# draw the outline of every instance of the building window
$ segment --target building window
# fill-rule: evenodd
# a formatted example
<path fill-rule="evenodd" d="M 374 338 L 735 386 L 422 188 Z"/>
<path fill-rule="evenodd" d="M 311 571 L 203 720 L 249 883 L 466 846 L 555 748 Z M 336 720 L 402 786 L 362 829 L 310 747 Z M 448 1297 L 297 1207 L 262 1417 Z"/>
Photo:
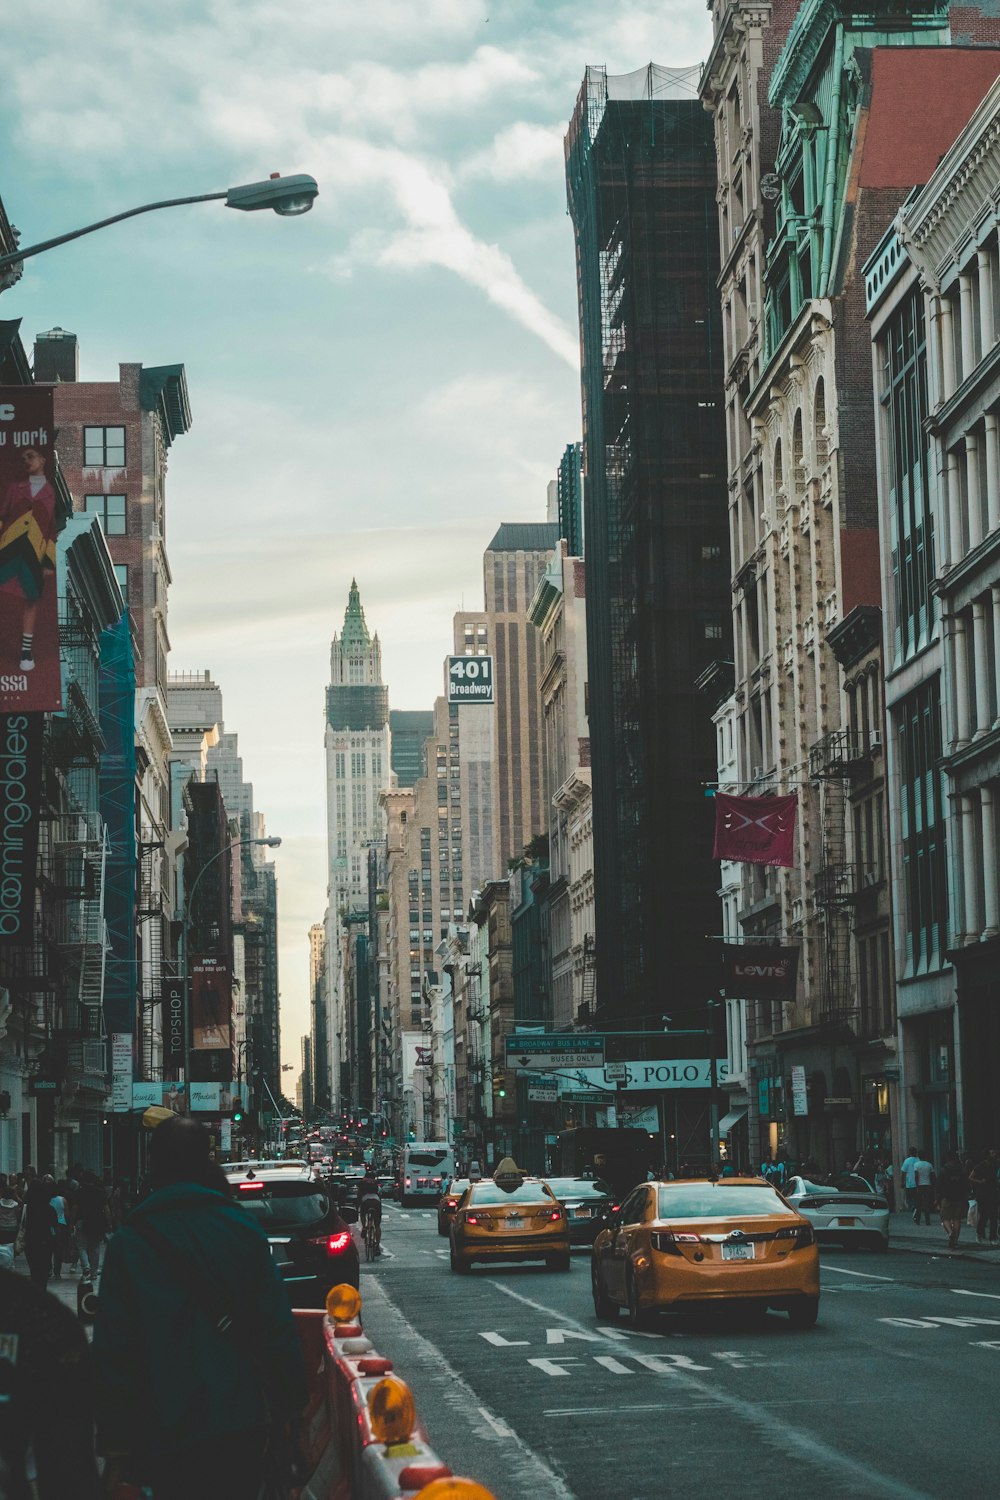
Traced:
<path fill-rule="evenodd" d="M 129 603 L 128 592 L 128 566 L 115 564 L 114 571 L 126 608 L 128 608 Z"/>
<path fill-rule="evenodd" d="M 346 774 L 346 752 L 335 752 L 335 777 L 342 780 Z"/>
<path fill-rule="evenodd" d="M 101 427 L 84 427 L 84 466 L 117 469 L 123 469 L 125 465 L 125 426 Z"/>
<path fill-rule="evenodd" d="M 939 691 L 939 680 L 934 678 L 903 700 L 894 712 L 898 725 L 899 761 L 901 777 L 901 836 L 906 913 L 905 943 L 908 970 L 912 973 L 940 966 L 946 948 L 947 897 L 945 863 L 945 828 L 943 794 L 938 763 L 942 754 Z"/>
<path fill-rule="evenodd" d="M 721 623 L 717 621 L 713 621 L 705 624 L 704 629 L 704 638 L 707 640 L 721 640 L 723 637 L 723 627 Z"/>
<path fill-rule="evenodd" d="M 126 499 L 125 494 L 85 495 L 85 509 L 87 513 L 98 515 L 106 536 L 126 534 Z"/>
<path fill-rule="evenodd" d="M 931 601 L 929 587 L 934 572 L 932 522 L 928 481 L 926 358 L 922 290 L 917 290 L 904 301 L 886 331 L 884 344 L 883 395 L 886 417 L 892 564 L 896 611 L 895 646 L 897 657 L 906 658 L 929 637 Z"/>

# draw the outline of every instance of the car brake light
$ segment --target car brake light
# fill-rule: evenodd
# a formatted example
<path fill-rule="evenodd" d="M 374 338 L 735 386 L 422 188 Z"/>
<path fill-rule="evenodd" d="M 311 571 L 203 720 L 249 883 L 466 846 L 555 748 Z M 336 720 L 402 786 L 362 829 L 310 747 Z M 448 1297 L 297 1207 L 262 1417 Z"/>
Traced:
<path fill-rule="evenodd" d="M 247 1181 L 238 1183 L 239 1193 L 248 1193 L 263 1194 L 265 1187 L 265 1183 L 258 1181 Z"/>
<path fill-rule="evenodd" d="M 477 1216 L 472 1214 L 466 1214 L 465 1221 L 467 1224 L 476 1225 L 480 1222 Z"/>
<path fill-rule="evenodd" d="M 352 1237 L 350 1231 L 341 1231 L 326 1238 L 326 1250 L 328 1255 L 335 1255 L 345 1252 L 352 1242 Z"/>
<path fill-rule="evenodd" d="M 686 1233 L 676 1233 L 664 1231 L 653 1231 L 650 1235 L 650 1241 L 653 1248 L 664 1253 L 680 1255 L 679 1244 L 701 1244 L 701 1235 Z"/>
<path fill-rule="evenodd" d="M 411 1178 L 412 1177 L 408 1176 L 405 1179 L 405 1184 L 408 1186 L 412 1185 L 411 1184 Z"/>
<path fill-rule="evenodd" d="M 558 1211 L 551 1211 L 548 1218 L 552 1221 L 559 1221 L 563 1218 L 562 1212 L 557 1210 Z"/>
<path fill-rule="evenodd" d="M 620 1208 L 620 1204 L 616 1203 L 612 1203 L 610 1206 L 610 1211 L 613 1213 L 617 1213 Z"/>
<path fill-rule="evenodd" d="M 815 1243 L 815 1234 L 812 1225 L 803 1225 L 797 1230 L 795 1242 L 796 1249 L 810 1246 Z"/>

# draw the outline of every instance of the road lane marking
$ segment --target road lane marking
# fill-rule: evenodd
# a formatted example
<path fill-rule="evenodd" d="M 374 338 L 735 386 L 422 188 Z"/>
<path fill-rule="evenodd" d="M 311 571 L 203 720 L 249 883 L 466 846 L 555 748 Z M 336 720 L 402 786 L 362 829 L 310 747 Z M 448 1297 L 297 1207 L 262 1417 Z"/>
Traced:
<path fill-rule="evenodd" d="M 531 1340 L 510 1340 L 498 1332 L 489 1331 L 491 1332 L 480 1332 L 479 1336 L 492 1345 L 498 1347 L 528 1346 Z"/>
<path fill-rule="evenodd" d="M 721 1407 L 756 1430 L 761 1444 L 777 1451 L 784 1457 L 811 1464 L 821 1471 L 826 1479 L 835 1473 L 851 1483 L 854 1492 L 894 1500 L 934 1500 L 927 1492 L 915 1489 L 834 1448 L 805 1430 L 793 1426 L 776 1415 L 764 1402 L 746 1399 L 718 1390 L 688 1371 L 674 1368 L 672 1378 L 676 1386 L 684 1386 L 707 1404 Z M 548 1317 L 555 1317 L 564 1324 L 589 1332 L 579 1320 L 527 1297 L 501 1282 L 493 1280 L 492 1284 L 508 1295 Z"/>
<path fill-rule="evenodd" d="M 821 1271 L 826 1270 L 834 1271 L 839 1274 L 858 1277 L 863 1277 L 867 1279 L 895 1284 L 895 1278 L 875 1275 L 874 1273 L 868 1273 L 826 1264 L 821 1265 Z"/>
<path fill-rule="evenodd" d="M 990 1294 L 963 1289 L 959 1289 L 951 1288 L 953 1294 L 987 1299 L 992 1300 L 1000 1300 L 1000 1294 Z"/>
<path fill-rule="evenodd" d="M 579 1500 L 558 1473 L 495 1413 L 479 1404 L 480 1398 L 471 1386 L 435 1344 L 417 1331 L 380 1281 L 376 1281 L 368 1295 L 373 1300 L 381 1300 L 397 1319 L 393 1334 L 402 1341 L 410 1343 L 422 1367 L 433 1374 L 429 1376 L 440 1388 L 442 1402 L 457 1410 L 474 1411 L 486 1425 L 473 1428 L 474 1436 L 488 1443 L 504 1442 L 507 1446 L 502 1455 L 503 1467 L 512 1486 L 515 1481 L 526 1500 L 542 1500 Z M 405 1355 L 396 1359 L 397 1370 L 404 1363 Z M 512 1443 L 519 1457 L 514 1458 L 509 1450 Z M 501 1454 L 497 1450 L 497 1463 L 501 1463 Z"/>
<path fill-rule="evenodd" d="M 637 1372 L 612 1356 L 605 1355 L 595 1357 L 595 1362 L 615 1374 L 630 1375 L 637 1373 Z"/>
<path fill-rule="evenodd" d="M 563 1356 L 557 1359 L 543 1358 L 529 1358 L 528 1363 L 549 1375 L 555 1377 L 569 1377 L 570 1371 L 564 1367 L 567 1363 L 580 1364 L 580 1359 L 575 1356 Z"/>
<path fill-rule="evenodd" d="M 633 1412 L 698 1410 L 716 1407 L 721 1403 L 714 1398 L 686 1403 L 647 1403 L 639 1404 L 615 1403 L 609 1406 L 596 1406 L 568 1408 L 543 1409 L 542 1416 L 549 1417 L 617 1414 L 621 1412 Z M 762 1399 L 760 1404 L 766 1406 L 829 1405 L 829 1394 L 817 1397 L 807 1397 L 770 1400 Z M 859 1396 L 853 1397 L 837 1396 L 837 1404 L 870 1404 L 870 1396 Z M 898 1400 L 909 1399 L 899 1395 Z"/>

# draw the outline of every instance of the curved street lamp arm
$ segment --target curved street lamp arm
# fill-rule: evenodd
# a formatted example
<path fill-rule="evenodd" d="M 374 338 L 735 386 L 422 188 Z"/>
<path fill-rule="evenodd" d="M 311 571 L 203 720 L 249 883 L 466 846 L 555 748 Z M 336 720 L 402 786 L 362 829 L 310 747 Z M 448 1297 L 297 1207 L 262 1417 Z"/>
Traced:
<path fill-rule="evenodd" d="M 123 220 L 156 210 L 214 200 L 225 200 L 229 192 L 220 192 L 160 201 L 140 206 L 120 213 L 29 247 L 13 251 L 0 257 L 0 270 L 43 252 Z"/>

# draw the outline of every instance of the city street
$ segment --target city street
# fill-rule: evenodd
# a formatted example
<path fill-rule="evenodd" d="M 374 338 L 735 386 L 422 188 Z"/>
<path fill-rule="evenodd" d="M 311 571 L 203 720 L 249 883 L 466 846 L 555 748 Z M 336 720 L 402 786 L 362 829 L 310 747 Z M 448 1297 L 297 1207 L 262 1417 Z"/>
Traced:
<path fill-rule="evenodd" d="M 385 1256 L 362 1272 L 365 1329 L 411 1384 L 432 1445 L 453 1468 L 489 1484 L 499 1500 L 586 1500 L 614 1496 L 652 1500 L 677 1490 L 696 1498 L 724 1491 L 755 1498 L 793 1487 L 813 1496 L 884 1496 L 902 1499 L 991 1492 L 996 1460 L 994 1399 L 1000 1359 L 1000 1281 L 996 1267 L 949 1259 L 939 1253 L 824 1251 L 821 1319 L 815 1331 L 795 1332 L 785 1316 L 770 1312 L 764 1327 L 749 1327 L 732 1317 L 667 1320 L 651 1334 L 596 1322 L 591 1305 L 588 1251 L 575 1251 L 569 1276 L 530 1266 L 477 1267 L 464 1279 L 452 1275 L 433 1213 L 386 1206 L 383 1231 Z"/>

